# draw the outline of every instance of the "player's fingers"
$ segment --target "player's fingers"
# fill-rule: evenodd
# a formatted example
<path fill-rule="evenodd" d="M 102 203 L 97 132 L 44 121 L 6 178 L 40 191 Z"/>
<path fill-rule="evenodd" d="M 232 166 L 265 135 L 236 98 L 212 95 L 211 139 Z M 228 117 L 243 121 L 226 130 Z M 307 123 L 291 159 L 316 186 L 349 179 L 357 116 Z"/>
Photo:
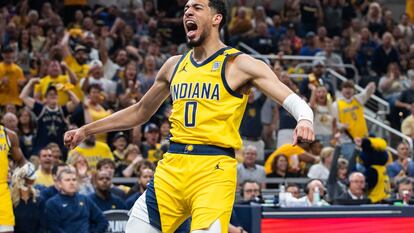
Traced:
<path fill-rule="evenodd" d="M 293 134 L 293 143 L 292 143 L 294 147 L 297 143 L 297 130 L 295 127 Z"/>

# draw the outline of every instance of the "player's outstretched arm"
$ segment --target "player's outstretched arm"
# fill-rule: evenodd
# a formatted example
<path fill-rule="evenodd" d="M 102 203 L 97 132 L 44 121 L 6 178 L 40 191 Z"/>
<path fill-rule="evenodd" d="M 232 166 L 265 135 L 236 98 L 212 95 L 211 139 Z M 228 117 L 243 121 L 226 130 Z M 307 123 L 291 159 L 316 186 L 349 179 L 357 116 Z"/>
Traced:
<path fill-rule="evenodd" d="M 117 112 L 101 120 L 85 125 L 78 129 L 69 131 L 65 133 L 64 138 L 65 145 L 71 149 L 75 147 L 89 135 L 103 133 L 111 131 L 118 131 L 125 130 L 144 123 L 150 118 L 169 95 L 169 79 L 171 76 L 174 68 L 180 57 L 181 56 L 174 56 L 167 60 L 158 73 L 155 81 L 153 85 L 150 89 L 139 102 L 127 108 Z"/>
<path fill-rule="evenodd" d="M 293 144 L 296 144 L 298 140 L 307 141 L 314 141 L 313 118 L 313 112 L 306 102 L 304 101 L 278 79 L 274 72 L 263 62 L 246 55 L 240 55 L 233 61 L 234 67 L 229 71 L 237 73 L 241 72 L 240 74 L 232 77 L 242 77 L 241 80 L 246 83 L 249 83 L 256 87 L 268 96 L 280 104 L 295 117 L 298 122 L 298 124 L 294 132 Z"/>

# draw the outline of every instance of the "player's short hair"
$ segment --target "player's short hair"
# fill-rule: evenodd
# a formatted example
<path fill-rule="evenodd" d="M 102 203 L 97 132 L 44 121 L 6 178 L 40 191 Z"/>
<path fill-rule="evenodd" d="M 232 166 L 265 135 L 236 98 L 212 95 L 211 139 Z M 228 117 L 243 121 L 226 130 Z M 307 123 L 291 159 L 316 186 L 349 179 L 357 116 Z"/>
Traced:
<path fill-rule="evenodd" d="M 222 19 L 219 26 L 219 30 L 221 30 L 224 26 L 226 24 L 227 18 L 227 10 L 225 1 L 221 0 L 209 0 L 209 2 L 208 6 L 211 8 L 216 10 L 218 14 L 220 14 L 222 15 Z"/>

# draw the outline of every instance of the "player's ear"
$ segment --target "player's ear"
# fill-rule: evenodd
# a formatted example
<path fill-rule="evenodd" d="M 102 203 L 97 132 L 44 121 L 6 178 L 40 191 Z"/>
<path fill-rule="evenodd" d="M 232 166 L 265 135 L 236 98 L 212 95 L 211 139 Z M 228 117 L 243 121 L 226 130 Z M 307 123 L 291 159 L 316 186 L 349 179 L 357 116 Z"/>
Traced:
<path fill-rule="evenodd" d="M 220 24 L 223 19 L 223 16 L 220 14 L 214 14 L 213 18 L 212 19 L 213 26 L 215 26 L 219 27 Z"/>

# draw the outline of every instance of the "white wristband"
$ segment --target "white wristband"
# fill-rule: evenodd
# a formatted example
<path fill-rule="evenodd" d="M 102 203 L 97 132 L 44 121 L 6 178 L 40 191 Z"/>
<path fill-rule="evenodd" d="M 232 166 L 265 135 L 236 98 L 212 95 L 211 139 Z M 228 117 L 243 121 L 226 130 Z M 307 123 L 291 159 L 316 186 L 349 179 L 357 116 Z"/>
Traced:
<path fill-rule="evenodd" d="M 298 121 L 303 120 L 307 120 L 311 122 L 313 124 L 314 115 L 312 110 L 307 103 L 303 100 L 297 95 L 293 93 L 288 96 L 285 99 L 283 103 L 283 107 Z"/>

